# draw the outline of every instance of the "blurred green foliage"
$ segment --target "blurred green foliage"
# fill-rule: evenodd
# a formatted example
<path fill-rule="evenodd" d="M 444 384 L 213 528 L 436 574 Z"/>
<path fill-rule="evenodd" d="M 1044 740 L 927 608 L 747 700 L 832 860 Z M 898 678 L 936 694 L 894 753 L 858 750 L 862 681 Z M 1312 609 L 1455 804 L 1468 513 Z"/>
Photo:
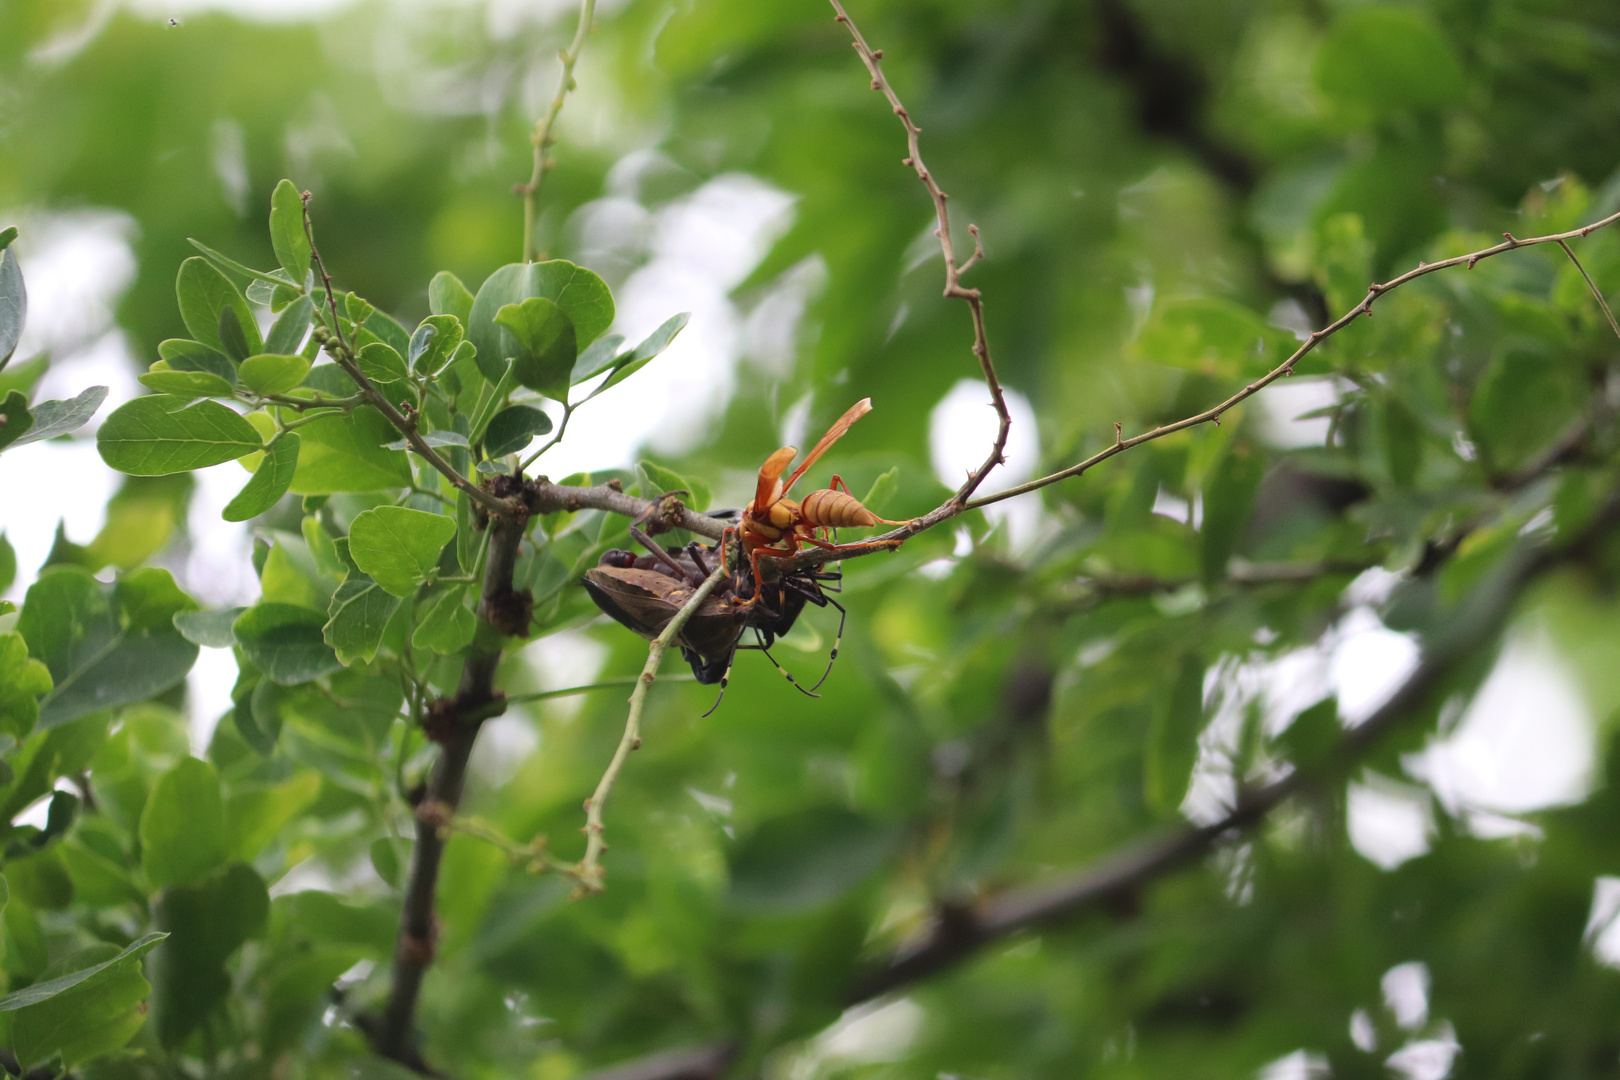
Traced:
<path fill-rule="evenodd" d="M 1617 555 L 1603 516 L 1616 495 L 1616 337 L 1574 263 L 1551 244 L 1419 279 L 1318 348 L 1279 391 L 1042 491 L 1032 532 L 978 512 L 843 570 L 848 623 L 834 675 L 812 701 L 746 653 L 717 712 L 709 688 L 659 684 L 608 813 L 607 892 L 584 900 L 468 828 L 450 838 L 436 904 L 442 933 L 418 1013 L 423 1055 L 450 1076 L 556 1080 L 671 1047 L 736 1042 L 738 1076 L 1245 1077 L 1301 1049 L 1342 1077 L 1387 1076 L 1386 1059 L 1414 1040 L 1461 1046 L 1455 1076 L 1609 1076 L 1620 1058 L 1620 975 L 1593 956 L 1595 898 L 1619 867 L 1614 743 Z M 724 413 L 691 451 L 592 477 L 737 506 L 798 400 L 814 434 L 859 396 L 879 406 L 826 460 L 889 518 L 923 513 L 948 495 L 929 465 L 930 411 L 960 380 L 977 378 L 966 312 L 944 299 L 928 199 L 902 163 L 904 138 L 825 8 L 809 0 L 632 0 L 598 16 L 542 194 L 539 247 L 601 274 L 584 307 L 517 267 L 530 126 L 574 14 L 519 19 L 511 4 L 355 3 L 314 22 L 258 24 L 202 13 L 175 24 L 87 0 L 14 0 L 0 7 L 0 208 L 36 216 L 107 207 L 131 216 L 138 272 L 116 313 L 155 395 L 101 420 L 104 457 L 127 478 L 98 537 L 60 540 L 16 616 L 0 611 L 0 712 L 6 832 L 0 1046 L 88 1077 L 383 1075 L 361 1031 L 386 994 L 414 822 L 405 796 L 433 756 L 407 722 L 412 679 L 448 694 L 488 625 L 472 626 L 478 533 L 453 496 L 373 410 L 315 420 L 290 433 L 198 397 L 354 390 L 302 340 L 320 287 L 296 296 L 303 253 L 281 177 L 313 192 L 319 240 L 363 368 L 429 413 L 427 377 L 458 386 L 426 425 L 457 469 L 551 431 L 537 406 L 606 369 L 630 376 L 669 340 L 590 351 L 649 246 L 648 222 L 718 177 L 744 172 L 794 197 L 791 224 L 733 296 L 756 312 L 798 277 L 816 282 L 785 365 L 743 360 Z M 1397 271 L 1520 237 L 1574 229 L 1620 210 L 1620 9 L 1605 0 L 1202 0 L 887 0 L 852 10 L 915 119 L 958 226 L 979 225 L 989 258 L 975 269 L 1001 379 L 1033 404 L 1043 473 L 1227 397 Z M 1384 871 L 1350 843 L 1348 787 L 1402 777 L 1412 754 L 1449 732 L 1499 657 L 1495 634 L 1353 767 L 1186 866 L 1060 923 L 990 944 L 829 1040 L 857 978 L 946 916 L 1075 869 L 1182 822 L 1195 775 L 1222 791 L 1336 763 L 1346 722 L 1329 688 L 1277 711 L 1251 689 L 1277 661 L 1310 656 L 1365 609 L 1422 645 L 1442 640 L 1528 544 L 1562 561 L 1520 598 L 1508 640 L 1545 635 L 1595 726 L 1593 795 L 1517 822 L 1414 796 L 1433 824 L 1424 853 Z M 581 809 L 620 735 L 625 704 L 614 691 L 527 706 L 499 722 L 538 738 L 486 749 L 464 807 L 496 835 L 577 859 Z M 637 673 L 646 645 L 596 614 L 574 581 L 604 548 L 629 546 L 624 519 L 589 511 L 541 518 L 520 564 L 541 630 L 500 671 L 509 696 Z M 247 610 L 200 612 L 170 575 L 192 488 L 180 470 L 235 457 L 257 470 L 233 508 L 253 523 L 260 594 Z M 182 679 L 202 646 L 233 649 L 242 674 L 202 761 L 189 752 Z M 1431 978 L 1424 1015 L 1403 1025 L 1383 1002 L 1382 976 L 1415 961 Z M 801 675 L 822 665 L 836 615 L 811 611 L 776 655 Z M 1620 234 L 1605 229 L 1572 246 L 1612 306 L 1620 297 Z M 645 211 L 615 246 L 587 248 L 589 209 L 610 194 Z M 4 290 L 31 255 L 26 227 L 0 264 L 0 343 L 8 355 L 23 314 Z M 0 370 L 0 399 L 40 417 L 35 356 Z M 188 238 L 277 280 L 252 282 L 198 256 Z M 566 629 L 597 643 L 603 666 L 559 675 L 582 651 Z M 606 401 L 573 422 L 638 427 Z M 1326 436 L 1291 438 L 1309 408 Z M 0 531 L 0 588 L 16 572 Z M 28 511 L 0 498 L 0 530 Z"/>

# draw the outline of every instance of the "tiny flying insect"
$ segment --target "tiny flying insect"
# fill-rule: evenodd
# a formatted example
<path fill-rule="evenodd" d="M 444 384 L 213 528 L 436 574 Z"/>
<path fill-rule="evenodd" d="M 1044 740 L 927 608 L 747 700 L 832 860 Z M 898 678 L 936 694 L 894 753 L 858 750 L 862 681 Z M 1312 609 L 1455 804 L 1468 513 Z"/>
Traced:
<path fill-rule="evenodd" d="M 753 598 L 762 597 L 765 579 L 760 566 L 761 558 L 789 559 L 805 544 L 836 552 L 869 547 L 869 543 L 839 545 L 822 538 L 834 529 L 871 527 L 878 524 L 905 525 L 909 523 L 877 517 L 851 494 L 840 476 L 833 475 L 829 488 L 813 491 L 798 503 L 786 495 L 796 481 L 858 420 L 873 409 L 869 397 L 858 401 L 834 423 L 784 482 L 782 476 L 799 452 L 795 447 L 783 447 L 769 456 L 759 471 L 755 497 L 744 510 L 739 524 L 722 537 L 722 549 L 734 534 L 749 561 L 754 584 Z M 897 547 L 901 540 L 888 542 Z"/>

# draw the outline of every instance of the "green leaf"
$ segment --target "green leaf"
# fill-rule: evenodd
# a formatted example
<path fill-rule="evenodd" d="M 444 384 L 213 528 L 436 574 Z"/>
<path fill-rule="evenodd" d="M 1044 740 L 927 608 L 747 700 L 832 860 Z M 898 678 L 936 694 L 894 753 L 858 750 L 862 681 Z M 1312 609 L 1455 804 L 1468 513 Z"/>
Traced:
<path fill-rule="evenodd" d="M 40 660 L 30 658 L 25 640 L 20 633 L 0 633 L 0 730 L 19 740 L 31 732 L 37 721 L 39 710 L 38 698 L 51 690 L 53 682 L 49 669 Z"/>
<path fill-rule="evenodd" d="M 224 811 L 217 774 L 210 763 L 188 756 L 159 778 L 146 802 L 139 828 L 143 872 L 155 889 L 193 882 L 227 861 L 227 850 Z"/>
<path fill-rule="evenodd" d="M 1177 677 L 1164 704 L 1155 711 L 1149 729 L 1144 762 L 1144 793 L 1150 806 L 1162 816 L 1169 817 L 1176 814 L 1187 791 L 1198 752 L 1198 737 L 1203 727 L 1203 686 L 1204 664 L 1197 656 L 1187 655 L 1182 658 Z"/>
<path fill-rule="evenodd" d="M 21 337 L 26 322 L 27 302 L 24 280 L 14 251 L 8 243 L 0 253 L 0 370 L 9 361 Z"/>
<path fill-rule="evenodd" d="M 193 339 L 216 352 L 228 355 L 231 351 L 221 339 L 220 329 L 224 313 L 228 309 L 247 346 L 244 356 L 261 351 L 256 322 L 245 299 L 230 280 L 205 258 L 194 256 L 183 261 L 177 277 L 176 290 L 182 318 Z"/>
<path fill-rule="evenodd" d="M 247 521 L 269 510 L 286 494 L 298 466 L 301 438 L 297 432 L 282 432 L 274 437 L 266 448 L 263 458 L 251 478 L 223 510 L 222 516 L 225 521 Z"/>
<path fill-rule="evenodd" d="M 362 407 L 349 416 L 331 416 L 312 421 L 299 428 L 303 443 L 291 491 L 305 495 L 367 492 L 401 487 L 411 483 L 411 472 L 405 453 L 385 449 L 385 444 L 397 437 L 397 430 L 375 409 Z"/>
<path fill-rule="evenodd" d="M 0 251 L 8 248 L 16 239 L 19 234 L 19 230 L 14 226 L 10 226 L 0 231 Z"/>
<path fill-rule="evenodd" d="M 435 375 L 452 361 L 464 338 L 463 325 L 453 315 L 435 315 L 423 320 L 411 337 L 408 358 L 411 368 L 421 375 Z"/>
<path fill-rule="evenodd" d="M 102 459 L 111 467 L 133 475 L 153 476 L 193 470 L 239 458 L 262 447 L 260 436 L 245 418 L 220 404 L 207 400 L 195 402 L 167 395 L 154 395 L 135 399 L 115 410 L 98 429 L 97 442 Z"/>
<path fill-rule="evenodd" d="M 1353 5 L 1340 11 L 1317 54 L 1315 75 L 1318 87 L 1330 97 L 1382 113 L 1441 107 L 1461 100 L 1466 91 L 1465 73 L 1454 49 L 1431 19 L 1420 9 L 1382 4 Z"/>
<path fill-rule="evenodd" d="M 343 666 L 323 640 L 322 631 L 327 616 L 313 609 L 282 603 L 259 603 L 248 610 L 233 624 L 233 632 L 245 656 L 270 680 L 283 685 L 296 685 L 336 671 Z"/>
<path fill-rule="evenodd" d="M 285 393 L 301 384 L 310 369 L 309 359 L 299 355 L 260 354 L 249 357 L 241 363 L 237 376 L 248 389 L 262 396 Z"/>
<path fill-rule="evenodd" d="M 710 492 L 705 485 L 682 476 L 652 461 L 642 460 L 636 464 L 642 487 L 641 493 L 644 498 L 655 498 L 669 492 L 686 492 L 685 500 L 692 509 L 703 509 L 709 504 Z"/>
<path fill-rule="evenodd" d="M 3 531 L 0 531 L 0 595 L 4 594 L 15 581 L 17 565 L 15 550 L 5 535 Z"/>
<path fill-rule="evenodd" d="M 456 523 L 447 516 L 399 507 L 382 507 L 364 512 L 355 518 L 350 529 L 350 553 L 358 567 L 391 594 L 401 597 L 410 595 L 426 578 L 437 562 L 442 549 L 456 534 Z"/>
<path fill-rule="evenodd" d="M 33 417 L 28 407 L 28 397 L 19 390 L 11 390 L 0 404 L 0 415 L 6 419 L 0 426 L 0 450 L 8 447 L 27 433 L 34 423 Z"/>
<path fill-rule="evenodd" d="M 236 369 L 231 360 L 222 353 L 201 343 L 185 339 L 168 339 L 158 345 L 159 356 L 174 369 L 184 371 L 201 371 L 215 375 L 228 383 L 235 383 Z"/>
<path fill-rule="evenodd" d="M 614 306 L 610 290 L 596 274 L 561 259 L 548 262 L 509 264 L 493 272 L 480 289 L 465 324 L 468 339 L 477 347 L 477 364 L 489 383 L 499 382 L 507 362 L 517 357 L 517 341 L 494 320 L 500 308 L 535 297 L 551 300 L 560 307 L 573 326 L 576 347 L 582 349 L 606 331 L 614 319 Z"/>
<path fill-rule="evenodd" d="M 1297 344 L 1291 334 L 1268 325 L 1259 315 L 1237 303 L 1216 297 L 1166 298 L 1156 305 L 1133 348 L 1138 359 L 1174 366 L 1222 378 L 1249 377 L 1267 372 L 1288 356 Z"/>
<path fill-rule="evenodd" d="M 246 609 L 241 607 L 236 607 L 209 611 L 200 610 L 177 612 L 171 619 L 176 628 L 187 640 L 200 647 L 219 648 L 230 648 L 236 641 L 232 628 L 234 623 Z"/>
<path fill-rule="evenodd" d="M 273 247 L 279 263 L 295 282 L 302 283 L 310 270 L 311 260 L 311 246 L 304 228 L 303 205 L 298 189 L 289 179 L 283 179 L 277 185 L 272 195 L 269 225 Z"/>
<path fill-rule="evenodd" d="M 574 328 L 568 317 L 558 305 L 547 299 L 534 297 L 517 304 L 503 306 L 495 315 L 495 322 L 506 330 L 516 343 L 511 359 L 514 378 L 522 385 L 563 401 L 567 400 L 568 376 L 574 365 L 577 353 Z"/>
<path fill-rule="evenodd" d="M 12 1044 L 20 1064 L 27 1070 L 59 1057 L 63 1068 L 70 1069 L 123 1048 L 143 1025 L 146 1017 L 145 1002 L 151 990 L 138 961 L 121 962 L 88 981 L 43 1003 L 17 1011 L 11 1022 Z M 101 942 L 47 969 L 45 974 L 108 962 L 120 956 L 117 945 Z"/>
<path fill-rule="evenodd" d="M 431 314 L 453 316 L 465 327 L 469 322 L 474 302 L 474 296 L 454 273 L 440 270 L 432 279 L 429 286 L 429 303 Z"/>
<path fill-rule="evenodd" d="M 239 274 L 252 280 L 274 286 L 281 284 L 278 279 L 267 273 L 257 270 L 229 257 L 194 238 L 188 238 L 188 242 L 201 253 L 209 262 L 222 271 Z"/>
<path fill-rule="evenodd" d="M 78 970 L 34 983 L 22 989 L 0 997 L 0 1012 L 11 1012 L 39 1004 L 93 980 L 115 966 L 140 959 L 168 935 L 159 931 L 142 936 L 116 956 L 106 961 Z"/>
<path fill-rule="evenodd" d="M 1265 459 L 1257 446 L 1245 441 L 1237 441 L 1230 448 L 1206 484 L 1204 491 L 1204 516 L 1199 534 L 1202 545 L 1202 570 L 1205 583 L 1212 584 L 1225 578 L 1228 561 L 1236 550 L 1250 519 L 1259 485 L 1265 470 Z"/>
<path fill-rule="evenodd" d="M 410 335 L 396 319 L 384 312 L 373 310 L 363 321 L 364 329 L 402 355 L 409 351 Z"/>
<path fill-rule="evenodd" d="M 58 566 L 47 569 L 29 590 L 16 628 L 28 643 L 29 653 L 47 665 L 55 685 L 40 703 L 40 728 L 47 729 L 100 710 L 147 699 L 181 682 L 195 661 L 198 649 L 173 628 L 172 615 L 195 606 L 164 569 L 145 569 L 129 574 L 109 589 L 80 567 Z"/>
<path fill-rule="evenodd" d="M 864 506 L 876 513 L 884 513 L 889 503 L 899 491 L 899 466 L 892 466 L 876 478 L 861 501 Z"/>
<path fill-rule="evenodd" d="M 308 807 L 314 802 L 320 791 L 321 781 L 319 773 L 307 771 L 279 784 L 234 788 L 225 805 L 226 845 L 232 859 L 251 860 Z"/>
<path fill-rule="evenodd" d="M 313 305 L 308 297 L 300 296 L 283 310 L 272 326 L 265 343 L 265 352 L 273 354 L 297 354 L 303 345 L 313 316 Z"/>
<path fill-rule="evenodd" d="M 38 402 L 32 405 L 33 424 L 25 434 L 13 441 L 12 446 L 20 446 L 69 433 L 84 425 L 97 410 L 108 394 L 108 387 L 94 386 L 83 391 L 74 398 L 64 401 L 57 400 Z"/>
<path fill-rule="evenodd" d="M 394 348 L 383 342 L 373 342 L 364 346 L 357 355 L 356 362 L 364 374 L 374 382 L 391 382 L 404 379 L 409 375 L 405 361 Z"/>
<path fill-rule="evenodd" d="M 403 601 L 385 590 L 371 578 L 361 573 L 351 573 L 334 594 L 329 609 L 329 619 L 323 629 L 324 640 L 335 652 L 339 661 L 346 665 L 371 662 L 379 648 L 388 623 Z"/>
<path fill-rule="evenodd" d="M 864 817 L 839 808 L 819 807 L 768 820 L 738 844 L 731 858 L 731 902 L 738 907 L 763 913 L 780 914 L 813 908 L 845 894 L 877 869 L 889 855 L 897 838 L 893 830 Z"/>
<path fill-rule="evenodd" d="M 680 313 L 668 319 L 629 353 L 616 359 L 614 376 L 610 377 L 606 385 L 616 384 L 665 351 L 690 320 L 690 313 Z"/>
<path fill-rule="evenodd" d="M 434 597 L 420 621 L 411 641 L 412 647 L 429 650 L 445 655 L 457 654 L 471 643 L 476 627 L 476 617 L 466 603 L 471 588 L 467 586 L 454 586 Z"/>
<path fill-rule="evenodd" d="M 615 334 L 600 338 L 581 351 L 570 376 L 570 383 L 576 385 L 612 367 L 619 356 L 618 349 L 624 340 L 623 336 Z"/>
<path fill-rule="evenodd" d="M 470 445 L 466 436 L 452 430 L 438 430 L 420 433 L 420 438 L 428 445 L 434 447 L 455 447 L 465 449 Z M 408 439 L 401 438 L 385 445 L 388 450 L 406 450 L 411 445 Z"/>
<path fill-rule="evenodd" d="M 268 920 L 270 903 L 265 883 L 251 867 L 237 861 L 195 883 L 171 887 L 154 905 L 154 923 L 169 932 L 169 938 L 153 958 L 154 1018 L 161 1044 L 171 1049 L 179 1047 L 212 1012 L 223 1007 L 230 995 L 231 979 L 225 964 L 248 938 L 262 933 Z"/>
<path fill-rule="evenodd" d="M 158 361 L 147 373 L 137 377 L 141 384 L 158 393 L 189 399 L 209 397 L 220 398 L 229 398 L 234 394 L 232 385 L 224 379 L 210 372 L 173 370 L 163 361 Z"/>
<path fill-rule="evenodd" d="M 499 458 L 508 454 L 522 452 L 535 437 L 550 432 L 553 426 L 550 417 L 543 411 L 533 406 L 520 404 L 511 406 L 495 414 L 488 424 L 485 434 L 485 453 L 492 458 Z"/>

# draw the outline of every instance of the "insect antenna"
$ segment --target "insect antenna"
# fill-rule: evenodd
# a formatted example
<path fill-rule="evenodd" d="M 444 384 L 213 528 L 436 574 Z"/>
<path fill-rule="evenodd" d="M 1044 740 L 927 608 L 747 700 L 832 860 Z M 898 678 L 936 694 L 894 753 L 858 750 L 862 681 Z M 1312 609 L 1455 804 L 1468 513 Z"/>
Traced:
<path fill-rule="evenodd" d="M 717 710 L 724 696 L 729 683 L 729 678 L 739 646 L 734 643 L 730 654 L 727 659 L 726 666 L 720 680 L 720 690 L 714 703 L 700 718 L 707 718 Z"/>

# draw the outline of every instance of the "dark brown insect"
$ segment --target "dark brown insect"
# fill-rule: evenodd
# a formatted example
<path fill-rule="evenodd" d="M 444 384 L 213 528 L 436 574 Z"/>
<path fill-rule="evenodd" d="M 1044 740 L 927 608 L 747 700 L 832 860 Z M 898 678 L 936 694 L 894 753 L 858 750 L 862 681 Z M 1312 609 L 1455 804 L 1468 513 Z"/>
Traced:
<path fill-rule="evenodd" d="M 759 603 L 754 602 L 753 575 L 739 571 L 720 584 L 691 617 L 675 640 L 700 684 L 720 684 L 722 698 L 738 648 L 758 648 L 793 685 L 811 697 L 825 681 L 836 659 L 847 612 L 824 591 L 836 588 L 840 573 L 816 569 L 796 572 L 765 582 Z M 720 551 L 694 542 L 683 548 L 661 548 L 643 534 L 636 536 L 653 554 L 639 556 L 629 551 L 613 550 L 603 554 L 598 566 L 586 572 L 583 584 L 595 603 L 618 622 L 650 641 L 658 635 L 711 571 Z M 826 669 L 815 685 L 805 688 L 770 655 L 769 648 L 792 628 L 807 604 L 835 607 L 840 613 L 840 626 Z M 756 645 L 740 645 L 743 634 L 754 630 Z"/>

